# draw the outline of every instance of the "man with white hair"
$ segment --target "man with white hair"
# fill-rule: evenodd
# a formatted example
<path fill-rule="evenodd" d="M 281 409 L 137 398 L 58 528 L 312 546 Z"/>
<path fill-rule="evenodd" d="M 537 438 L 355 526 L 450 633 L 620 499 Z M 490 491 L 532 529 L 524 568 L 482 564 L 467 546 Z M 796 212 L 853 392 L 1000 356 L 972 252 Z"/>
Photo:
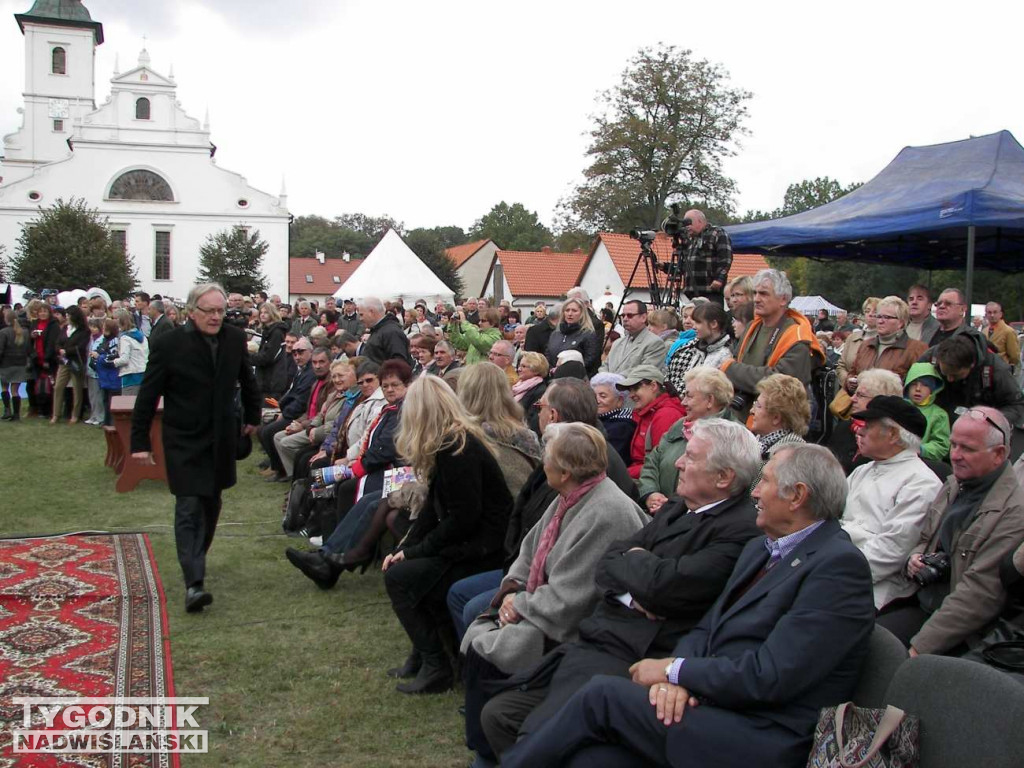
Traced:
<path fill-rule="evenodd" d="M 683 290 L 690 299 L 697 297 L 705 297 L 720 306 L 724 306 L 724 291 L 733 257 L 730 238 L 724 229 L 709 224 L 705 215 L 701 210 L 693 209 L 686 212 L 685 218 L 690 220 L 687 230 L 688 238 L 686 246 L 687 250 L 683 266 Z"/>
<path fill-rule="evenodd" d="M 359 350 L 359 354 L 367 357 L 379 365 L 390 358 L 400 359 L 412 366 L 412 361 L 409 349 L 409 340 L 402 327 L 401 321 L 393 314 L 385 310 L 384 303 L 377 297 L 367 297 L 359 301 L 358 310 L 360 318 L 369 331 L 369 337 Z"/>
<path fill-rule="evenodd" d="M 993 407 L 979 406 L 966 409 L 953 425 L 950 441 L 953 472 L 928 508 L 921 534 L 906 563 L 905 574 L 919 585 L 915 596 L 891 605 L 878 621 L 909 646 L 911 657 L 924 653 L 958 655 L 975 645 L 1003 610 L 1007 595 L 1000 578 L 1001 563 L 1024 541 L 1024 494 L 1008 461 L 1011 427 L 1004 415 Z"/>
<path fill-rule="evenodd" d="M 506 340 L 499 340 L 493 344 L 488 353 L 488 361 L 502 369 L 504 371 L 509 382 L 509 387 L 513 386 L 518 379 L 518 375 L 513 364 L 513 360 L 515 356 L 515 348 L 513 344 Z"/>
<path fill-rule="evenodd" d="M 757 395 L 757 384 L 767 376 L 777 373 L 789 375 L 808 385 L 814 370 L 824 364 L 825 356 L 807 317 L 788 307 L 793 295 L 792 286 L 785 272 L 773 269 L 758 271 L 754 279 L 754 317 L 740 343 L 735 358 L 724 362 L 722 368 L 738 393 L 742 393 L 743 405 L 739 414 L 745 419 Z"/>
<path fill-rule="evenodd" d="M 855 545 L 863 552 L 871 568 L 876 610 L 881 609 L 892 600 L 908 596 L 914 592 L 913 584 L 902 576 L 902 568 L 918 539 L 928 508 L 941 486 L 941 481 L 917 455 L 927 427 L 926 419 L 919 409 L 901 397 L 884 395 L 873 398 L 866 407 L 851 414 L 854 421 L 861 424 L 856 430 L 859 453 L 872 461 L 855 469 L 848 478 L 849 490 L 842 525 Z"/>

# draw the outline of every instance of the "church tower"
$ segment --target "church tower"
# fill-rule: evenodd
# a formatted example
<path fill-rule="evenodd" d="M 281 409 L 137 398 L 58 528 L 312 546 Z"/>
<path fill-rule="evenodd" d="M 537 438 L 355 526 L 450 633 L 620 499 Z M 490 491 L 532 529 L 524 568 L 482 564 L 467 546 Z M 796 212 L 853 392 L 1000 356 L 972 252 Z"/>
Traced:
<path fill-rule="evenodd" d="M 103 42 L 103 25 L 92 20 L 89 12 L 79 0 L 36 0 L 28 13 L 14 15 L 25 38 L 25 83 L 22 127 L 16 132 L 4 137 L 3 182 L 8 183 L 32 174 L 33 170 L 45 164 L 67 157 L 71 151 L 67 142 L 74 124 L 95 109 L 95 48 Z"/>

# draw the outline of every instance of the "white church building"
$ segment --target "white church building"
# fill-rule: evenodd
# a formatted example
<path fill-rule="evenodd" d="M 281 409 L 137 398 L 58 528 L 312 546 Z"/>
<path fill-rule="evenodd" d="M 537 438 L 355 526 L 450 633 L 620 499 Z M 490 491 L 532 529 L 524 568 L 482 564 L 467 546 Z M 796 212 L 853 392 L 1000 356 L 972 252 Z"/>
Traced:
<path fill-rule="evenodd" d="M 141 290 L 183 299 L 198 278 L 200 249 L 210 234 L 235 228 L 256 232 L 270 245 L 262 266 L 269 280 L 268 293 L 288 294 L 289 213 L 284 189 L 277 197 L 251 187 L 243 176 L 218 167 L 208 125 L 188 116 L 176 98 L 175 78 L 155 72 L 145 48 L 130 71 L 113 73 L 110 94 L 98 108 L 95 99 L 95 48 L 103 42 L 103 28 L 78 0 L 36 0 L 30 11 L 14 16 L 25 39 L 25 87 L 21 129 L 4 137 L 0 168 L 0 243 L 13 255 L 23 228 L 58 199 L 82 198 L 108 220 L 109 227 L 135 261 Z"/>

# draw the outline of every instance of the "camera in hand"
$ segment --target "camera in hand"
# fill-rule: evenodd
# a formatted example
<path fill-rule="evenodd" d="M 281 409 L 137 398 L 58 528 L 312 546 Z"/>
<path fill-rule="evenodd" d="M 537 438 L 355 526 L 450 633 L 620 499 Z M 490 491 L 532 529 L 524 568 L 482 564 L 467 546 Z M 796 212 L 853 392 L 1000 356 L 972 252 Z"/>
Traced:
<path fill-rule="evenodd" d="M 923 586 L 935 583 L 947 577 L 950 570 L 950 559 L 948 554 L 940 551 L 921 555 L 922 567 L 913 577 L 914 581 Z"/>

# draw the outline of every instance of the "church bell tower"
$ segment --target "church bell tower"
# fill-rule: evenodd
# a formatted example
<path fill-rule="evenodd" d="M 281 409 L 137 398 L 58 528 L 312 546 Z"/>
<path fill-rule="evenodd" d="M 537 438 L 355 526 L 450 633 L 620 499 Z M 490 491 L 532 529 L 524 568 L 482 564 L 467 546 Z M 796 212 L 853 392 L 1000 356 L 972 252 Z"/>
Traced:
<path fill-rule="evenodd" d="M 67 157 L 71 150 L 68 142 L 75 122 L 95 109 L 95 48 L 103 42 L 103 25 L 92 20 L 89 12 L 79 0 L 36 0 L 30 10 L 14 16 L 25 38 L 25 83 L 22 127 L 16 132 L 4 137 L 3 182 L 7 183 L 29 175 L 39 166 Z"/>

